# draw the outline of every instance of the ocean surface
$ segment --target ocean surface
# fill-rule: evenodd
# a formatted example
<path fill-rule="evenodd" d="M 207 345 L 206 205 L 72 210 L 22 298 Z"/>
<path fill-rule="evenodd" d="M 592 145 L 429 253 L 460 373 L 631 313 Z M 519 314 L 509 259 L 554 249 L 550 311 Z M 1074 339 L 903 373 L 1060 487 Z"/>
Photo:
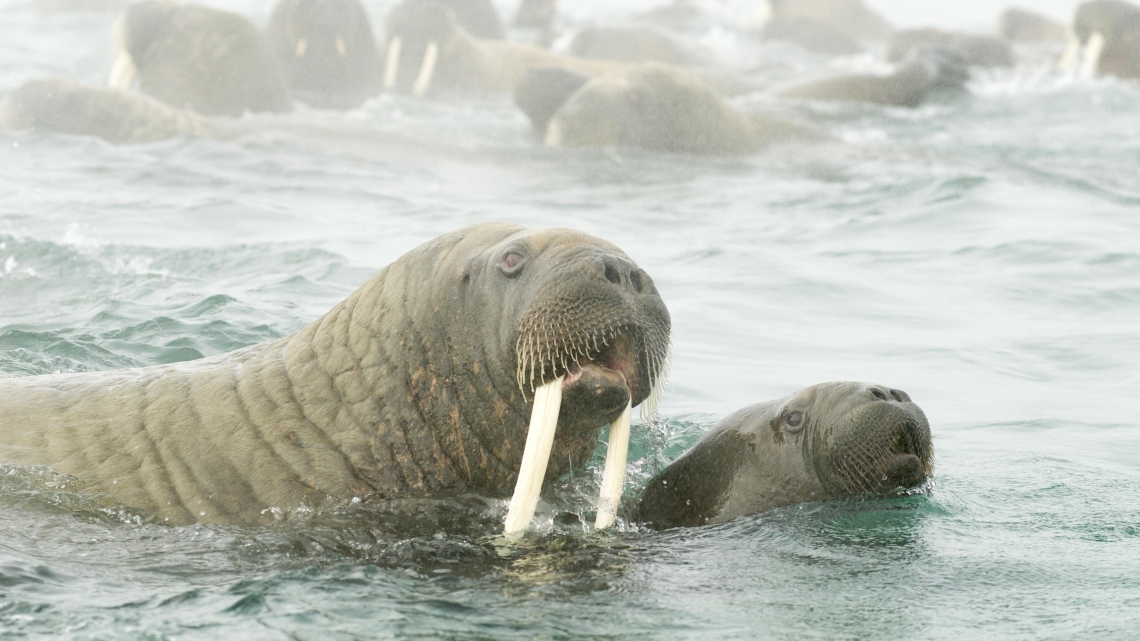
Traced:
<path fill-rule="evenodd" d="M 465 224 L 494 220 L 576 228 L 617 243 L 653 277 L 673 317 L 672 373 L 656 425 L 634 424 L 627 499 L 632 501 L 648 477 L 734 409 L 829 380 L 868 380 L 906 390 L 929 416 L 936 455 L 935 483 L 926 492 L 902 498 L 822 502 L 779 509 L 716 526 L 649 532 L 623 520 L 617 531 L 593 532 L 579 520 L 596 490 L 602 457 L 561 481 L 522 543 L 499 538 L 505 503 L 467 498 L 297 514 L 266 527 L 163 526 L 125 508 L 115 509 L 46 469 L 0 466 L 0 639 L 799 639 L 1123 639 L 1140 626 L 1140 83 L 1067 77 L 1052 70 L 1052 52 L 1028 51 L 1015 69 L 976 73 L 966 94 L 946 95 L 915 109 L 777 102 L 760 94 L 739 99 L 741 108 L 777 110 L 830 131 L 836 142 L 722 158 L 614 150 L 553 150 L 539 148 L 522 115 L 506 100 L 434 101 L 384 95 L 347 114 L 301 107 L 289 115 L 243 117 L 234 140 L 175 140 L 131 147 L 40 131 L 0 135 L 0 375 L 28 375 L 101 370 L 195 359 L 286 335 L 321 315 L 376 271 L 418 244 Z M 29 0 L 0 0 L 0 92 L 36 76 L 59 74 L 98 84 L 108 75 L 112 13 L 37 11 Z M 745 2 L 713 3 L 711 25 L 690 36 L 729 67 L 787 81 L 806 68 L 880 69 L 872 54 L 829 62 L 748 39 Z M 987 2 L 897 2 L 874 3 L 899 23 L 989 28 L 1002 6 Z M 618 18 L 654 3 L 574 3 L 571 18 Z M 229 5 L 263 24 L 270 2 L 244 0 Z M 1048 2 L 1040 8 L 1064 19 L 1074 3 Z M 392 2 L 368 4 L 377 26 Z"/>

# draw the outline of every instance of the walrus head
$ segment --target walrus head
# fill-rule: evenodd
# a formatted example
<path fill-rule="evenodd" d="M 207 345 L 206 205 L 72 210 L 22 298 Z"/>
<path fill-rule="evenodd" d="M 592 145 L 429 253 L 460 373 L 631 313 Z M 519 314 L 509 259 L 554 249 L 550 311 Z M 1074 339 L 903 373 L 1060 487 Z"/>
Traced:
<path fill-rule="evenodd" d="M 367 13 L 360 0 L 280 0 L 275 4 L 265 33 L 284 68 L 294 95 L 307 103 L 322 107 L 356 107 L 379 86 L 380 75 L 375 42 Z"/>
<path fill-rule="evenodd" d="M 383 42 L 384 74 L 383 86 L 385 90 L 396 91 L 421 96 L 427 92 L 440 75 L 449 78 L 462 75 L 462 71 L 454 68 L 460 57 L 455 53 L 471 37 L 458 23 L 454 12 L 446 5 L 435 0 L 407 0 L 392 10 L 386 19 Z"/>
<path fill-rule="evenodd" d="M 862 494 L 882 495 L 921 485 L 933 474 L 933 451 L 928 423 L 921 409 L 901 390 L 866 383 L 840 382 L 812 386 L 783 399 L 751 406 L 729 416 L 707 433 L 697 444 L 648 482 L 637 507 L 637 518 L 656 528 L 717 523 L 775 507 L 815 500 Z"/>
<path fill-rule="evenodd" d="M 378 401 L 376 409 L 359 412 L 376 436 L 371 441 L 373 487 L 392 487 L 391 496 L 475 491 L 496 497 L 509 494 L 518 478 L 536 394 L 560 379 L 560 408 L 548 467 L 538 476 L 549 481 L 590 459 L 602 427 L 622 415 L 628 405 L 649 406 L 663 382 L 669 347 L 670 317 L 649 276 L 616 246 L 588 235 L 565 229 L 531 230 L 498 222 L 467 227 L 436 239 L 400 258 L 346 301 L 326 317 L 344 320 L 317 322 L 314 344 L 346 345 L 345 363 L 361 362 L 355 371 L 364 371 Z"/>
<path fill-rule="evenodd" d="M 1068 71 L 1076 70 L 1082 77 L 1091 77 L 1101 72 L 1134 78 L 1137 53 L 1137 44 L 1140 40 L 1140 9 L 1122 0 L 1091 0 L 1080 5 L 1074 15 L 1072 37 L 1059 65 L 1062 69 Z"/>

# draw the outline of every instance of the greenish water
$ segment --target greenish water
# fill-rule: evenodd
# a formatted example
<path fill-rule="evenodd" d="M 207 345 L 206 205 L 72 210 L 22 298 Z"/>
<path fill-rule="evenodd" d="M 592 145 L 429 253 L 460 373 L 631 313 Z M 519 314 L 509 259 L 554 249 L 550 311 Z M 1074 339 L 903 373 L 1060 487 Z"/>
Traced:
<path fill-rule="evenodd" d="M 383 97 L 350 114 L 313 111 L 242 119 L 243 134 L 233 141 L 180 140 L 118 148 L 92 139 L 31 132 L 0 136 L 0 374 L 27 375 L 165 363 L 215 354 L 290 333 L 321 314 L 406 249 L 462 225 L 489 219 L 578 228 L 619 244 L 652 275 L 674 319 L 674 358 L 660 426 L 635 425 L 627 497 L 726 413 L 825 380 L 869 380 L 905 389 L 930 417 L 936 453 L 936 481 L 928 493 L 893 500 L 843 501 L 788 507 L 717 526 L 652 533 L 625 522 L 613 533 L 592 533 L 579 519 L 595 493 L 600 459 L 559 484 L 525 541 L 509 545 L 497 536 L 506 504 L 469 497 L 293 515 L 267 528 L 165 527 L 81 490 L 46 470 L 0 466 L 0 639 L 587 639 L 1121 639 L 1140 629 L 1140 214 L 1140 85 L 1110 80 L 1073 81 L 1028 65 L 974 79 L 970 93 L 911 110 L 773 104 L 757 96 L 742 105 L 787 110 L 832 132 L 844 143 L 730 159 L 537 149 L 521 114 L 500 101 L 442 103 Z M 99 82 L 109 66 L 110 15 L 36 13 L 24 2 L 0 2 L 0 91 L 48 72 Z M 716 51 L 737 47 L 744 61 L 763 53 L 733 37 L 713 34 Z M 246 14 L 262 19 L 269 8 L 249 3 Z M 803 61 L 764 69 L 775 77 Z"/>

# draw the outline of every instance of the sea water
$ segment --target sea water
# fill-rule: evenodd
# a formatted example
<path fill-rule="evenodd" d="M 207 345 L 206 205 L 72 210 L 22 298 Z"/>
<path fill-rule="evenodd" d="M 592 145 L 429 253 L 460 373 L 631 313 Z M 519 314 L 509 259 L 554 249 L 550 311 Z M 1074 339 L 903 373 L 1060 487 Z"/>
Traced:
<path fill-rule="evenodd" d="M 1140 83 L 1058 75 L 1046 61 L 974 75 L 967 95 L 946 95 L 915 109 L 777 103 L 762 95 L 740 98 L 741 108 L 776 110 L 824 128 L 837 142 L 723 159 L 617 150 L 549 150 L 538 147 L 523 116 L 506 100 L 431 101 L 384 95 L 347 114 L 302 108 L 289 115 L 244 117 L 236 140 L 178 140 L 118 147 L 90 138 L 30 132 L 0 135 L 0 375 L 91 371 L 195 359 L 286 335 L 321 315 L 376 271 L 419 243 L 466 224 L 494 220 L 579 229 L 621 245 L 654 279 L 674 322 L 672 372 L 656 425 L 634 424 L 627 503 L 651 475 L 732 410 L 827 380 L 869 380 L 906 390 L 929 416 L 935 447 L 936 479 L 927 492 L 893 499 L 833 501 L 788 507 L 714 526 L 652 533 L 627 522 L 600 534 L 583 524 L 600 475 L 601 455 L 549 491 L 532 532 L 518 544 L 497 537 L 506 503 L 471 497 L 285 515 L 269 527 L 162 526 L 42 468 L 0 466 L 0 638 L 127 639 L 1052 639 L 1128 639 L 1140 626 Z M 49 73 L 100 83 L 110 67 L 111 13 L 40 13 L 27 1 L 0 2 L 0 91 Z M 807 62 L 843 69 L 879 68 L 871 54 L 830 63 L 795 57 L 776 63 L 739 28 L 721 23 L 691 36 L 729 66 L 791 80 Z M 942 7 L 946 25 L 988 27 L 1000 7 L 978 1 Z M 878 3 L 899 23 L 916 21 L 916 3 Z M 620 16 L 623 8 L 592 1 L 570 11 Z M 261 23 L 270 6 L 250 1 L 231 5 Z M 392 3 L 369 4 L 376 25 Z M 1072 4 L 1054 2 L 1046 8 L 1062 19 Z"/>

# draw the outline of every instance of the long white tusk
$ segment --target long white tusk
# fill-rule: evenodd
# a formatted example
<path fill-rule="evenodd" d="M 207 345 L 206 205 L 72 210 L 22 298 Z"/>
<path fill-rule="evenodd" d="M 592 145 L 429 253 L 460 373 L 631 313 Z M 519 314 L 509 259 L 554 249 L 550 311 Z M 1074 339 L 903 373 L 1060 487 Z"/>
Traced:
<path fill-rule="evenodd" d="M 423 95 L 428 89 L 434 74 L 438 58 L 439 48 L 437 42 L 433 40 L 427 44 L 421 68 L 413 88 L 413 95 L 418 97 Z"/>
<path fill-rule="evenodd" d="M 307 48 L 307 40 L 303 38 L 298 40 L 295 51 L 295 57 L 299 58 L 304 56 L 306 52 Z"/>
<path fill-rule="evenodd" d="M 562 376 L 560 376 L 536 389 L 532 413 L 518 478 L 505 521 L 504 533 L 511 534 L 525 530 L 534 515 L 551 453 L 562 397 Z"/>
<path fill-rule="evenodd" d="M 384 90 L 391 90 L 395 85 L 397 78 L 402 43 L 401 38 L 395 37 L 390 41 L 386 54 L 385 61 Z"/>
<path fill-rule="evenodd" d="M 338 54 L 342 58 L 346 56 L 346 46 L 344 40 L 340 37 L 335 38 L 335 46 L 337 50 Z"/>
<path fill-rule="evenodd" d="M 1057 66 L 1060 71 L 1064 73 L 1072 72 L 1076 67 L 1081 51 L 1081 45 L 1079 39 L 1071 32 L 1069 32 L 1066 48 L 1059 61 Z"/>
<path fill-rule="evenodd" d="M 1093 78 L 1097 74 L 1099 67 L 1099 62 L 1104 50 L 1106 43 L 1104 36 L 1098 31 L 1091 34 L 1085 47 L 1080 70 L 1080 78 Z"/>
<path fill-rule="evenodd" d="M 595 524 L 595 529 L 603 529 L 613 524 L 623 491 L 626 472 L 630 431 L 631 407 L 628 403 L 627 406 L 618 419 L 611 424 L 605 464 L 599 494 Z"/>
<path fill-rule="evenodd" d="M 108 86 L 112 88 L 128 91 L 131 89 L 137 70 L 129 53 L 125 50 L 120 50 L 113 64 L 108 81 Z"/>
<path fill-rule="evenodd" d="M 543 141 L 544 146 L 551 147 L 556 147 L 561 146 L 564 137 L 561 125 L 557 120 L 552 118 L 547 127 Z"/>

